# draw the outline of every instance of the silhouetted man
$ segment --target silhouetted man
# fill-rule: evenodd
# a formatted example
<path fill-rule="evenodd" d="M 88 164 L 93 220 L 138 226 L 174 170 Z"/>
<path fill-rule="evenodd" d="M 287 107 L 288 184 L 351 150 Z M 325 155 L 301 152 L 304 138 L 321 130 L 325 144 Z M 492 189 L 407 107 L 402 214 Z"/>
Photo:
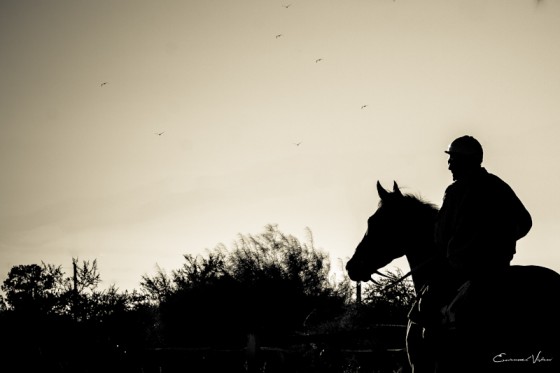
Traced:
<path fill-rule="evenodd" d="M 448 165 L 455 181 L 447 187 L 435 226 L 435 240 L 439 255 L 434 259 L 440 264 L 432 279 L 420 292 L 420 300 L 412 307 L 409 317 L 418 324 L 436 331 L 442 326 L 446 328 L 454 328 L 462 315 L 469 314 L 473 293 L 481 293 L 480 289 L 491 284 L 509 267 L 516 250 L 516 241 L 528 233 L 532 225 L 531 216 L 508 184 L 482 167 L 483 153 L 482 147 L 476 139 L 470 136 L 463 136 L 454 140 L 445 152 L 449 155 Z"/>
<path fill-rule="evenodd" d="M 472 326 L 476 326 L 484 317 L 484 304 L 504 285 L 504 275 L 516 251 L 516 241 L 528 233 L 532 225 L 530 214 L 508 184 L 482 167 L 483 149 L 479 142 L 471 136 L 463 136 L 454 140 L 445 152 L 449 155 L 448 165 L 453 177 L 453 183 L 447 187 L 435 226 L 435 240 L 438 252 L 436 261 L 441 263 L 441 271 L 433 272 L 433 279 L 421 290 L 419 299 L 409 313 L 409 319 L 424 327 L 424 337 L 436 342 L 436 350 L 440 357 L 440 364 L 459 360 L 465 362 L 465 371 L 469 371 L 468 361 L 476 366 L 473 359 L 478 356 L 476 349 L 480 341 L 474 341 L 467 336 Z"/>
<path fill-rule="evenodd" d="M 453 272 L 461 280 L 468 280 L 483 276 L 491 276 L 508 267 L 516 251 L 516 241 L 525 236 L 531 228 L 532 222 L 530 214 L 508 184 L 498 177 L 490 173 L 481 165 L 483 160 L 483 149 L 479 142 L 471 136 L 463 136 L 454 140 L 445 152 L 449 155 L 448 165 L 454 181 L 446 190 L 435 228 L 435 239 L 439 250 L 447 260 Z"/>

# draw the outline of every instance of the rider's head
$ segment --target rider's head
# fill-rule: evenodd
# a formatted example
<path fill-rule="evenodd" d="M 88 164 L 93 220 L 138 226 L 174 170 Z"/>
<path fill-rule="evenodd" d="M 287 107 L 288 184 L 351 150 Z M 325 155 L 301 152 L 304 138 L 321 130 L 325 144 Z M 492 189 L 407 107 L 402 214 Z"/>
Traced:
<path fill-rule="evenodd" d="M 465 135 L 454 140 L 453 141 L 445 152 L 449 155 L 448 167 L 452 174 L 454 180 L 459 180 L 472 174 L 472 173 L 480 168 L 483 158 L 483 150 L 481 144 L 472 136 Z"/>

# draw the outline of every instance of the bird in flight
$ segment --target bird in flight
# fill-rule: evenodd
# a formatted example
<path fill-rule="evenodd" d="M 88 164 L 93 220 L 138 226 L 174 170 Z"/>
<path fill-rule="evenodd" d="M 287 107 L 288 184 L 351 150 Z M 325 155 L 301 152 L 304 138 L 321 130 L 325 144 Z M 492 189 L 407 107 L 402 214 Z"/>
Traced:
<path fill-rule="evenodd" d="M 299 146 L 300 146 L 302 142 L 300 141 L 301 142 L 294 143 L 294 145 Z"/>
<path fill-rule="evenodd" d="M 277 39 L 283 36 L 282 34 L 277 34 L 276 37 Z"/>
<path fill-rule="evenodd" d="M 164 131 L 162 132 L 156 132 L 155 134 L 159 136 L 160 136 L 166 132 Z"/>
<path fill-rule="evenodd" d="M 368 105 L 362 105 L 361 108 L 362 109 L 366 108 Z"/>
<path fill-rule="evenodd" d="M 287 9 L 288 8 L 292 5 L 290 4 L 286 4 L 288 5 L 282 5 L 283 7 Z"/>
<path fill-rule="evenodd" d="M 323 61 L 322 60 L 322 58 L 318 58 L 320 59 L 316 59 L 315 62 L 316 63 Z"/>
<path fill-rule="evenodd" d="M 102 87 L 107 84 L 109 83 L 107 82 L 103 82 L 99 85 Z"/>

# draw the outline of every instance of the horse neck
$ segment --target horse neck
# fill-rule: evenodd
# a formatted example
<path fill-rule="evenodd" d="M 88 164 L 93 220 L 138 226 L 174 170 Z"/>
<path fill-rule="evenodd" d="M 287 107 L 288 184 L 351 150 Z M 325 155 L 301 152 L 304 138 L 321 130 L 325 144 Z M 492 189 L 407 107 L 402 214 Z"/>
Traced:
<path fill-rule="evenodd" d="M 403 245 L 406 257 L 412 273 L 411 276 L 417 295 L 422 288 L 439 270 L 437 260 L 437 251 L 434 236 L 434 229 L 437 216 L 438 210 L 435 206 L 421 202 L 413 206 L 408 213 L 413 217 L 409 221 L 407 238 Z"/>
<path fill-rule="evenodd" d="M 426 236 L 426 239 L 414 243 L 409 246 L 405 254 L 408 263 L 411 270 L 411 275 L 416 293 L 419 294 L 420 289 L 428 282 L 432 275 L 435 255 L 436 251 L 435 245 L 431 237 Z"/>

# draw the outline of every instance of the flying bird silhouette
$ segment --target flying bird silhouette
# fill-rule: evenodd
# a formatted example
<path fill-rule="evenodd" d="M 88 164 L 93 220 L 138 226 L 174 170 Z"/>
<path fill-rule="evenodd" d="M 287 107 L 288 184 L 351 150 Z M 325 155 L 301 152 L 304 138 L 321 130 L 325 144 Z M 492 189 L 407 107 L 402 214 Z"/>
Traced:
<path fill-rule="evenodd" d="M 159 132 L 155 133 L 156 135 L 160 136 L 166 132 L 164 130 L 163 132 Z"/>
<path fill-rule="evenodd" d="M 283 36 L 282 34 L 277 34 L 276 37 L 277 39 Z"/>
<path fill-rule="evenodd" d="M 283 7 L 287 9 L 288 8 L 292 5 L 290 4 L 286 4 L 288 5 L 282 5 Z"/>
<path fill-rule="evenodd" d="M 362 109 L 366 108 L 368 105 L 362 105 L 361 108 Z"/>
<path fill-rule="evenodd" d="M 107 82 L 103 82 L 99 85 L 102 87 L 107 84 L 109 83 Z"/>
<path fill-rule="evenodd" d="M 301 142 L 294 143 L 294 145 L 299 146 L 300 146 L 302 142 L 300 141 Z"/>
<path fill-rule="evenodd" d="M 315 62 L 316 63 L 320 62 L 324 59 L 320 58 L 318 59 L 316 59 Z"/>

